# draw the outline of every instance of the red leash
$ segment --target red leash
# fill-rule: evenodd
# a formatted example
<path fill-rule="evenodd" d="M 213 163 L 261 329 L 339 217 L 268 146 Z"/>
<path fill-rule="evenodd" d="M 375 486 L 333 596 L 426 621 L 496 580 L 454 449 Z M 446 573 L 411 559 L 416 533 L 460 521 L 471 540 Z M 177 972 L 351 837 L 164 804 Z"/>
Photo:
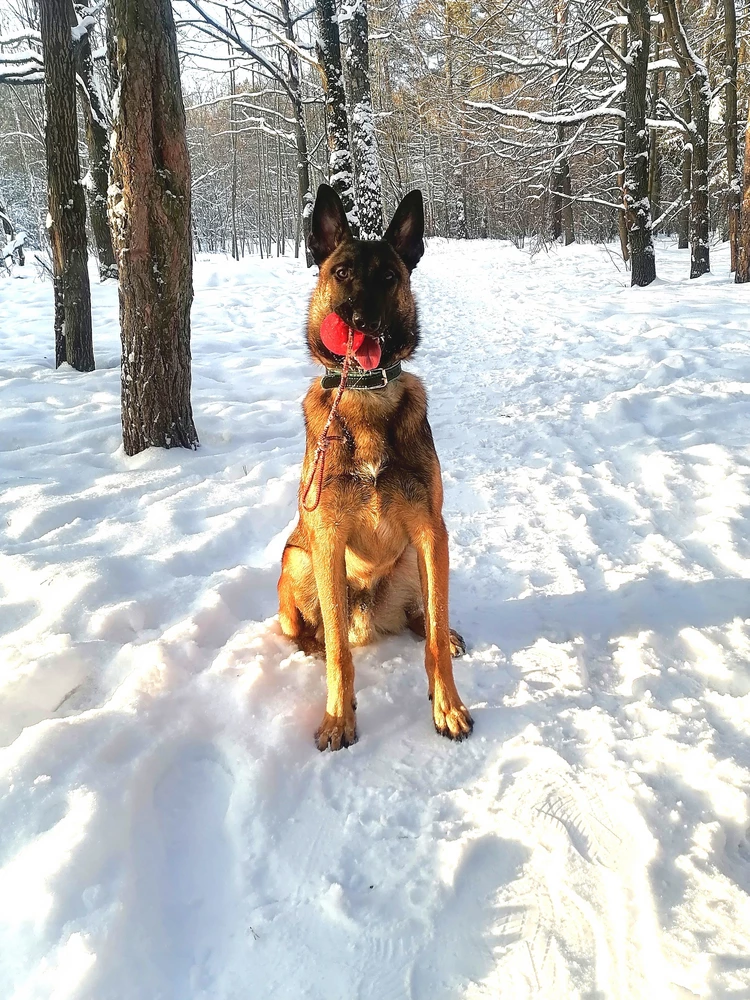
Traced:
<path fill-rule="evenodd" d="M 342 369 L 341 380 L 324 428 L 317 444 L 312 471 L 302 497 L 302 504 L 306 511 L 311 512 L 315 511 L 319 504 L 321 497 L 327 450 L 331 442 L 343 440 L 342 436 L 329 434 L 329 430 L 336 413 L 345 388 L 352 355 L 354 330 L 349 326 L 345 358 Z M 313 504 L 308 507 L 307 498 L 314 483 L 316 483 L 316 496 Z"/>

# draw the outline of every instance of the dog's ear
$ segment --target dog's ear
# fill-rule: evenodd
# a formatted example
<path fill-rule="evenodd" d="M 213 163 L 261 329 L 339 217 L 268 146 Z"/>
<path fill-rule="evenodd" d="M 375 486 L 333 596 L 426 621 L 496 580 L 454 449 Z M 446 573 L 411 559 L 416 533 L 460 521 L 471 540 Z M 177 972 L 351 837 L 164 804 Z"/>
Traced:
<path fill-rule="evenodd" d="M 321 184 L 318 189 L 313 211 L 311 231 L 309 239 L 309 247 L 315 262 L 320 266 L 344 240 L 352 238 L 349 226 L 341 200 L 333 188 L 325 184 Z"/>
<path fill-rule="evenodd" d="M 404 197 L 398 207 L 384 238 L 400 256 L 410 272 L 415 268 L 424 253 L 424 215 L 422 194 L 420 190 L 413 190 Z"/>

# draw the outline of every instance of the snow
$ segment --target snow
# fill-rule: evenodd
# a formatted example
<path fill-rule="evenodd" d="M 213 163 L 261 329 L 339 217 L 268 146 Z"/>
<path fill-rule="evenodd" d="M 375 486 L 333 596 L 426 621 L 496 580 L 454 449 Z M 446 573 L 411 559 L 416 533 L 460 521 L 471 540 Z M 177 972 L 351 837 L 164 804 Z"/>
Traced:
<path fill-rule="evenodd" d="M 19 231 L 13 238 L 9 237 L 8 241 L 0 251 L 0 262 L 4 261 L 8 258 L 12 257 L 16 250 L 23 247 L 29 235 L 23 231 Z"/>
<path fill-rule="evenodd" d="M 570 246 L 532 257 L 508 244 L 432 240 L 414 276 L 424 343 L 412 365 L 430 387 L 432 427 L 442 462 L 452 561 L 452 621 L 470 648 L 456 666 L 457 684 L 477 723 L 470 741 L 453 745 L 432 731 L 420 643 L 407 635 L 355 652 L 360 742 L 350 750 L 319 755 L 311 739 L 324 707 L 324 667 L 289 646 L 275 620 L 278 559 L 294 517 L 303 438 L 300 401 L 313 370 L 303 345 L 305 299 L 314 279 L 300 260 L 199 258 L 193 316 L 193 405 L 202 448 L 124 456 L 120 436 L 116 284 L 91 282 L 98 371 L 53 370 L 52 287 L 29 265 L 0 280 L 0 993 L 14 1000 L 199 1000 L 333 998 L 440 1000 L 483 997 L 633 1000 L 748 997 L 750 726 L 750 531 L 750 355 L 746 287 L 731 284 L 725 247 L 711 252 L 716 273 L 688 281 L 689 255 L 657 241 L 658 282 L 633 289 L 612 248 Z"/>

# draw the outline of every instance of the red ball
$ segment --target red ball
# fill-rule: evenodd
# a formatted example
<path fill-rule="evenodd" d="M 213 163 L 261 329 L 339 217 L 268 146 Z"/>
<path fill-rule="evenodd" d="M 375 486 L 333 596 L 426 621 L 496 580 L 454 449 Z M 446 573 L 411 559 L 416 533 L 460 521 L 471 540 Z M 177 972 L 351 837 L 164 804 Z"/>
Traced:
<path fill-rule="evenodd" d="M 346 356 L 349 330 L 349 326 L 335 312 L 331 312 L 323 320 L 320 327 L 321 340 L 326 348 L 333 353 L 340 356 Z M 353 334 L 352 347 L 355 352 L 364 342 L 365 334 L 355 330 Z"/>

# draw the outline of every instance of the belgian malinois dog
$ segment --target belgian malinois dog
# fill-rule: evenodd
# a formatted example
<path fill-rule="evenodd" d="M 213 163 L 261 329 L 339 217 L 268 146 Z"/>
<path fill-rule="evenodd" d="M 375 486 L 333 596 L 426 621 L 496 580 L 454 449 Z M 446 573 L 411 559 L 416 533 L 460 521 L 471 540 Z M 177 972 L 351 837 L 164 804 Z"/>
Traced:
<path fill-rule="evenodd" d="M 462 638 L 448 627 L 449 540 L 443 519 L 441 471 L 428 421 L 425 389 L 419 377 L 401 370 L 401 362 L 411 357 L 419 342 L 417 312 L 409 277 L 424 253 L 422 193 L 413 190 L 401 202 L 382 241 L 354 240 L 340 199 L 331 187 L 321 184 L 315 201 L 309 245 L 320 272 L 309 306 L 307 337 L 310 355 L 328 371 L 311 385 L 303 402 L 307 441 L 299 497 L 299 521 L 286 543 L 278 587 L 281 631 L 308 653 L 326 653 L 327 709 L 315 736 L 318 748 L 337 750 L 356 741 L 354 674 L 351 648 L 409 628 L 426 640 L 425 662 L 435 727 L 443 736 L 459 741 L 470 734 L 474 723 L 455 686 L 451 657 L 465 652 Z M 349 333 L 349 362 L 341 365 L 348 348 L 324 335 L 332 320 Z M 327 433 L 327 424 L 337 394 L 340 401 Z"/>

